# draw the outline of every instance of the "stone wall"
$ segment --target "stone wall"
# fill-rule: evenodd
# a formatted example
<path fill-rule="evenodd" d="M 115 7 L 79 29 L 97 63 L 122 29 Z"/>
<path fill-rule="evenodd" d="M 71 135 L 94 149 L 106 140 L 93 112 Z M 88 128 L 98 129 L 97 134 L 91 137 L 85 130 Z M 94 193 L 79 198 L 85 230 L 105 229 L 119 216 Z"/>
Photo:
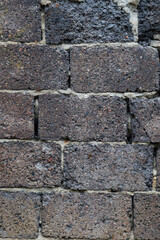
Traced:
<path fill-rule="evenodd" d="M 39 0 L 0 0 L 0 240 L 9 239 L 26 239 L 49 240 L 67 239 L 104 240 L 110 239 L 117 240 L 160 240 L 160 109 L 159 66 L 160 32 L 160 0 Z"/>

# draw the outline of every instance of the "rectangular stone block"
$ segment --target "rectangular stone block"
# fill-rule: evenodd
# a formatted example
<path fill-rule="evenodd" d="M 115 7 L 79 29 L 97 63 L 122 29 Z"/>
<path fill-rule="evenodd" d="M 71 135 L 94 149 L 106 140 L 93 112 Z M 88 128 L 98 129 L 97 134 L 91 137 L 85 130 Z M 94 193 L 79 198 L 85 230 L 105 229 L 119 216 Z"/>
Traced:
<path fill-rule="evenodd" d="M 63 50 L 57 50 L 52 47 L 46 46 L 40 46 L 18 45 L 7 45 L 5 46 L 0 46 L 0 70 L 1 74 L 0 81 L 0 89 L 6 89 L 17 90 L 26 89 L 37 90 L 50 89 L 54 90 L 61 89 L 68 89 L 69 65 L 69 59 L 67 51 Z"/>
<path fill-rule="evenodd" d="M 81 99 L 76 96 L 60 95 L 61 94 L 49 95 L 41 95 L 39 98 L 39 133 L 41 139 L 45 139 L 64 140 L 66 139 L 78 141 L 88 141 L 92 140 L 107 141 L 122 141 L 126 140 L 127 134 L 127 115 L 126 111 L 127 111 L 126 101 L 118 97 L 112 97 L 92 96 L 87 98 Z"/>
<path fill-rule="evenodd" d="M 129 15 L 112 0 L 99 0 L 101 1 L 93 0 L 87 0 L 79 2 L 75 1 L 65 0 L 57 0 L 45 8 L 46 32 L 46 40 L 48 44 L 77 43 L 105 42 L 128 42 L 134 40 L 132 32 L 132 26 L 129 20 Z"/>
<path fill-rule="evenodd" d="M 139 2 L 138 9 L 138 18 L 139 22 L 138 24 L 139 40 L 148 42 L 148 43 L 155 38 L 155 35 L 160 34 L 160 0 L 151 0 L 153 1 L 147 0 L 142 0 Z"/>
<path fill-rule="evenodd" d="M 133 141 L 136 142 L 160 142 L 160 98 L 151 99 L 147 99 L 143 98 L 144 99 L 136 99 L 130 100 L 130 108 L 132 121 Z"/>
<path fill-rule="evenodd" d="M 40 198 L 39 194 L 33 193 L 17 192 L 1 191 L 0 194 L 0 237 L 3 238 L 10 238 L 29 239 L 36 238 L 38 235 L 39 218 L 40 214 L 39 215 L 40 207 Z"/>
<path fill-rule="evenodd" d="M 157 188 L 159 192 L 160 190 L 160 146 L 157 151 L 156 157 L 157 167 Z"/>
<path fill-rule="evenodd" d="M 83 145 L 75 144 L 68 144 L 64 149 L 64 156 L 63 179 L 63 184 L 65 188 L 77 190 L 102 190 L 123 191 L 121 190 L 130 191 L 143 191 L 148 190 L 152 188 L 153 168 L 154 159 L 152 146 L 136 145 L 116 145 L 112 146 L 108 144 L 81 144 Z"/>
<path fill-rule="evenodd" d="M 156 194 L 142 194 L 138 193 L 140 194 L 135 194 L 134 199 L 134 208 L 135 206 L 134 213 L 134 231 L 135 239 L 141 239 L 158 240 L 160 235 L 160 195 Z"/>
<path fill-rule="evenodd" d="M 1 158 L 0 167 L 0 187 L 27 187 L 31 188 L 33 187 L 37 188 L 38 187 L 46 187 L 61 186 L 61 149 L 60 145 L 54 143 L 26 142 L 5 142 L 0 144 L 0 154 Z"/>
<path fill-rule="evenodd" d="M 71 87 L 74 91 L 86 93 L 87 92 L 133 92 L 154 91 L 159 89 L 159 64 L 158 51 L 150 47 L 146 47 L 137 46 L 133 47 L 76 47 L 72 48 L 70 54 L 71 58 L 70 62 L 71 66 Z"/>
<path fill-rule="evenodd" d="M 42 235 L 46 237 L 63 238 L 76 238 L 99 239 L 128 239 L 130 234 L 131 222 L 131 196 L 124 194 L 123 195 L 117 194 L 93 193 L 83 193 L 64 191 L 62 191 L 51 194 L 45 194 L 43 199 L 42 222 Z"/>
<path fill-rule="evenodd" d="M 11 138 L 28 139 L 32 139 L 34 136 L 34 97 L 27 94 L 15 93 L 2 93 L 1 91 L 0 96 L 0 138 Z"/>
<path fill-rule="evenodd" d="M 32 42 L 41 41 L 41 11 L 40 0 L 33 0 L 35 1 L 29 0 L 14 0 L 14 4 L 13 5 L 13 0 L 0 0 L 0 41 L 6 41 L 27 42 Z"/>

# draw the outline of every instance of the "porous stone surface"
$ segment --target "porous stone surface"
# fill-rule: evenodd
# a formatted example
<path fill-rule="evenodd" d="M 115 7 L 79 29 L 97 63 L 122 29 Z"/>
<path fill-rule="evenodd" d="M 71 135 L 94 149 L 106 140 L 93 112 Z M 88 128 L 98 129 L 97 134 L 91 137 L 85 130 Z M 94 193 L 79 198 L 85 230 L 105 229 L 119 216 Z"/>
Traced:
<path fill-rule="evenodd" d="M 46 28 L 46 39 L 47 43 L 51 44 L 74 43 L 80 43 L 103 42 L 126 42 L 133 41 L 132 26 L 129 20 L 129 14 L 117 6 L 117 4 L 112 0 L 103 0 L 99 1 L 95 0 L 86 0 L 82 2 L 73 1 L 65 0 L 56 0 L 50 5 L 45 9 Z"/>
<path fill-rule="evenodd" d="M 0 40 L 3 41 L 7 41 L 26 42 L 30 42 L 41 41 L 41 23 L 40 0 L 22 0 L 24 1 L 18 0 L 14 0 L 14 4 L 12 0 L 0 0 Z"/>
<path fill-rule="evenodd" d="M 26 142 L 5 142 L 0 144 L 0 157 L 1 155 L 0 170 L 1 173 L 0 178 L 0 187 L 43 187 L 48 187 L 59 186 L 61 183 L 61 146 L 54 143 Z"/>
<path fill-rule="evenodd" d="M 151 0 L 153 1 L 147 0 L 141 0 L 138 6 L 138 18 L 139 22 L 138 27 L 139 37 L 139 41 L 143 41 L 150 42 L 150 40 L 154 39 L 154 35 L 160 34 L 160 0 Z"/>
<path fill-rule="evenodd" d="M 34 97 L 27 94 L 15 93 L 7 93 L 1 92 L 0 95 L 0 138 L 11 138 L 28 139 L 32 139 L 34 136 Z"/>
<path fill-rule="evenodd" d="M 122 141 L 126 140 L 127 134 L 127 110 L 126 101 L 118 97 L 113 97 L 93 96 L 86 98 L 81 99 L 76 96 L 71 96 L 56 94 L 54 95 L 48 94 L 46 95 L 41 95 L 39 98 L 39 131 L 40 139 L 68 140 L 87 141 L 93 140 L 106 141 Z"/>
<path fill-rule="evenodd" d="M 83 190 L 89 189 L 90 190 L 105 190 L 120 191 L 124 190 L 127 191 L 146 190 L 151 189 L 152 185 L 152 175 L 154 159 L 153 152 L 153 147 L 149 146 L 139 145 L 116 145 L 112 146 L 107 144 L 81 144 L 83 145 L 75 144 L 68 144 L 64 149 L 64 156 L 63 179 L 63 184 L 65 188 Z"/>
<path fill-rule="evenodd" d="M 157 188 L 159 192 L 160 190 L 160 147 L 158 147 L 156 156 L 157 168 Z"/>
<path fill-rule="evenodd" d="M 130 221 L 131 213 L 131 196 L 124 194 L 125 195 L 115 194 L 89 193 L 67 192 L 56 192 L 52 194 L 45 194 L 43 199 L 42 220 L 42 235 L 47 237 L 62 238 L 73 238 L 102 239 L 128 239 L 130 234 L 130 229 L 131 225 Z"/>
<path fill-rule="evenodd" d="M 0 237 L 3 238 L 12 238 L 29 239 L 36 238 L 38 235 L 39 216 L 40 206 L 40 197 L 39 195 L 35 193 L 13 192 L 5 191 L 1 191 L 0 194 Z"/>
<path fill-rule="evenodd" d="M 67 89 L 68 85 L 69 65 L 68 53 L 64 50 L 57 50 L 52 47 L 46 46 L 39 46 L 17 45 L 7 45 L 5 46 L 0 46 L 0 70 L 1 74 L 0 79 L 0 89 L 8 89 L 17 90 L 26 89 L 37 90 L 50 89 L 54 90 L 59 89 Z"/>
<path fill-rule="evenodd" d="M 134 199 L 134 226 L 135 230 L 134 231 L 135 239 L 141 239 L 158 240 L 160 235 L 160 195 L 148 194 L 150 195 L 144 194 L 142 194 L 138 193 L 140 194 L 135 194 Z"/>
<path fill-rule="evenodd" d="M 91 48 L 83 47 L 76 47 L 72 48 L 70 54 L 71 58 L 70 62 L 71 66 L 71 88 L 76 91 L 85 93 L 90 92 L 133 92 L 154 91 L 159 89 L 159 64 L 158 51 L 153 48 L 149 47 L 144 47 L 137 46 L 133 47 L 89 47 Z"/>
<path fill-rule="evenodd" d="M 148 99 L 142 98 L 144 99 L 136 99 L 130 100 L 130 108 L 132 121 L 133 141 L 136 142 L 151 142 L 155 143 L 160 142 L 160 98 Z"/>

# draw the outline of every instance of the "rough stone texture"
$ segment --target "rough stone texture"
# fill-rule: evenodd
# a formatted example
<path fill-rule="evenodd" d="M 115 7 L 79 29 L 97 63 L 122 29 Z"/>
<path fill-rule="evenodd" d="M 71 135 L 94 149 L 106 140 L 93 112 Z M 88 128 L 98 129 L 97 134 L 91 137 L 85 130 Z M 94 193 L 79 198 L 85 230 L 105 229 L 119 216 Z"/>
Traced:
<path fill-rule="evenodd" d="M 41 19 L 40 4 L 40 0 L 26 0 L 20 1 L 22 0 L 14 0 L 14 4 L 12 0 L 0 0 L 0 41 L 5 41 L 28 42 L 41 41 Z"/>
<path fill-rule="evenodd" d="M 0 96 L 0 138 L 7 138 L 32 139 L 34 136 L 34 101 L 33 96 L 27 95 L 29 94 L 13 93 L 2 93 L 1 91 Z"/>
<path fill-rule="evenodd" d="M 152 175 L 154 158 L 153 155 L 153 147 L 148 146 L 136 145 L 117 145 L 113 146 L 106 144 L 101 144 L 97 145 L 91 144 L 84 144 L 82 145 L 74 144 L 72 145 L 66 145 L 64 152 L 64 166 L 63 171 L 64 175 L 63 180 L 64 187 L 73 189 L 84 190 L 88 189 L 91 190 L 106 190 L 119 191 L 124 190 L 128 191 L 145 190 L 151 189 L 152 185 Z"/>
<path fill-rule="evenodd" d="M 133 142 L 160 142 L 160 98 L 157 98 L 153 99 L 138 99 L 130 100 L 130 108 L 132 119 Z"/>
<path fill-rule="evenodd" d="M 61 146 L 54 143 L 40 143 L 26 142 L 6 142 L 4 143 L 0 143 L 0 154 L 1 158 L 0 167 L 0 187 L 48 187 L 59 186 L 61 183 Z"/>
<path fill-rule="evenodd" d="M 107 141 L 122 141 L 126 140 L 127 132 L 126 126 L 127 122 L 127 118 L 126 109 L 127 111 L 126 101 L 118 97 L 112 97 L 92 96 L 84 99 L 80 99 L 76 96 L 56 95 L 51 95 L 43 95 L 39 97 L 39 133 L 41 139 L 68 140 L 67 139 L 71 140 L 86 141 L 92 140 Z"/>
<path fill-rule="evenodd" d="M 156 157 L 157 165 L 157 188 L 159 192 L 160 190 L 160 146 L 157 151 Z"/>
<path fill-rule="evenodd" d="M 133 92 L 136 91 L 140 92 L 145 91 L 153 91 L 159 89 L 159 64 L 158 51 L 153 48 L 149 47 L 142 48 L 144 47 L 94 47 L 90 48 L 82 47 L 75 47 L 71 49 L 71 88 L 78 92 L 124 92 L 129 91 Z"/>
<path fill-rule="evenodd" d="M 138 15 L 139 23 L 138 27 L 139 35 L 139 40 L 142 41 L 147 41 L 147 42 L 152 39 L 154 39 L 154 35 L 160 34 L 160 0 L 141 0 L 138 6 Z"/>
<path fill-rule="evenodd" d="M 155 240 L 159 240 L 160 234 L 160 195 L 157 195 L 135 194 L 134 201 L 134 208 L 135 206 L 134 213 L 134 225 L 135 229 L 134 231 L 135 239 Z"/>
<path fill-rule="evenodd" d="M 10 89 L 14 90 L 25 89 L 36 89 L 34 90 L 51 89 L 53 90 L 58 89 L 67 89 L 69 70 L 69 64 L 68 53 L 63 50 L 57 50 L 52 47 L 44 46 L 38 46 L 16 45 L 10 45 L 6 46 L 0 46 L 0 70 L 1 74 L 0 79 L 0 89 Z"/>
<path fill-rule="evenodd" d="M 40 209 L 40 197 L 39 195 L 35 193 L 13 192 L 9 192 L 1 191 L 0 194 L 0 237 L 3 238 L 24 238 L 22 239 L 29 238 L 36 238 L 38 234 L 39 211 Z"/>
<path fill-rule="evenodd" d="M 51 236 L 57 238 L 76 238 L 99 239 L 127 239 L 129 238 L 131 223 L 130 225 L 131 207 L 131 196 L 118 194 L 116 195 L 112 194 L 88 193 L 64 192 L 56 192 L 52 194 L 45 194 L 43 199 L 42 222 L 42 236 Z"/>
<path fill-rule="evenodd" d="M 55 0 L 51 5 L 47 7 L 45 11 L 46 27 L 46 39 L 47 43 L 52 44 L 72 43 L 76 43 L 89 42 L 87 43 L 96 42 L 110 42 L 108 41 L 117 42 L 124 42 L 133 41 L 132 27 L 129 21 L 129 16 L 124 10 L 120 9 L 115 2 L 111 0 L 105 1 L 107 0 L 96 1 L 98 0 L 86 0 L 80 3 L 76 2 L 72 2 L 68 0 Z"/>

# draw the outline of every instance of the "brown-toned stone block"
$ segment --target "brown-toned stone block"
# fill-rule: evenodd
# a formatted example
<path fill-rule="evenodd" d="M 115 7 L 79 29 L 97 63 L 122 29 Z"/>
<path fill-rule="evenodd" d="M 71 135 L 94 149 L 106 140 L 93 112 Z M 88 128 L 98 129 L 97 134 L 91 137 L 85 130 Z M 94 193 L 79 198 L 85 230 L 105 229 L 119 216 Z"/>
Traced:
<path fill-rule="evenodd" d="M 18 0 L 6 0 L 0 0 L 0 41 L 5 41 L 28 42 L 41 41 L 41 21 L 40 0 L 22 0 L 24 1 Z"/>
<path fill-rule="evenodd" d="M 76 96 L 71 96 L 56 94 L 58 95 L 51 95 L 43 95 L 39 97 L 39 131 L 41 139 L 48 139 L 61 140 L 65 139 L 81 141 L 97 140 L 102 141 L 122 141 L 126 140 L 127 132 L 127 126 L 126 128 L 127 120 L 127 110 L 126 101 L 118 97 L 111 97 L 93 96 L 86 98 L 81 99 Z"/>
<path fill-rule="evenodd" d="M 132 26 L 129 20 L 129 14 L 125 12 L 122 8 L 119 8 L 117 4 L 112 0 L 87 0 L 79 2 L 75 1 L 65 0 L 57 0 L 45 8 L 45 16 L 46 24 L 45 28 L 46 32 L 46 39 L 47 43 L 52 44 L 72 43 L 111 42 L 129 42 L 134 40 L 132 32 Z"/>
<path fill-rule="evenodd" d="M 54 143 L 26 142 L 5 142 L 0 144 L 0 173 L 1 171 L 0 178 L 0 187 L 48 187 L 59 186 L 61 183 L 61 146 Z"/>
<path fill-rule="evenodd" d="M 39 195 L 35 193 L 13 192 L 1 191 L 0 194 L 0 237 L 3 238 L 11 238 L 30 239 L 35 238 L 38 236 L 39 214 L 40 216 L 39 210 L 40 212 L 40 197 Z"/>
<path fill-rule="evenodd" d="M 130 108 L 132 121 L 133 141 L 136 142 L 160 142 L 160 98 L 156 98 L 154 99 L 136 99 L 130 100 Z"/>
<path fill-rule="evenodd" d="M 15 93 L 2 93 L 1 91 L 0 96 L 0 138 L 14 138 L 27 139 L 31 138 L 31 140 L 34 136 L 34 97 L 27 94 Z"/>
<path fill-rule="evenodd" d="M 135 194 L 134 199 L 134 231 L 135 239 L 140 240 L 140 239 L 151 240 L 159 240 L 160 234 L 160 195 L 156 194 L 142 194 L 138 193 L 140 194 Z"/>
<path fill-rule="evenodd" d="M 151 189 L 152 185 L 153 169 L 154 158 L 153 153 L 153 146 L 135 145 L 116 145 L 112 146 L 107 144 L 81 144 L 83 145 L 75 144 L 68 144 L 64 149 L 64 156 L 63 179 L 63 184 L 65 188 L 69 188 L 73 189 L 84 190 L 88 189 L 91 190 L 106 190 L 119 191 L 123 190 L 128 191 L 140 191 Z"/>
<path fill-rule="evenodd" d="M 43 199 L 42 222 L 42 235 L 47 237 L 64 238 L 73 238 L 102 239 L 128 239 L 130 234 L 131 222 L 131 196 L 124 194 L 125 195 L 115 194 L 93 193 L 82 193 L 65 191 L 63 192 L 56 192 L 52 194 L 45 194 Z"/>
<path fill-rule="evenodd" d="M 154 91 L 159 89 L 159 64 L 158 51 L 150 47 L 146 47 L 136 46 L 134 47 L 75 47 L 71 49 L 71 88 L 78 92 L 125 92 L 131 91 L 130 92 Z"/>
<path fill-rule="evenodd" d="M 8 45 L 4 46 L 0 46 L 0 70 L 1 74 L 0 81 L 0 89 L 9 89 L 13 90 L 26 89 L 37 90 L 50 89 L 54 90 L 59 89 L 67 89 L 68 85 L 69 67 L 69 59 L 67 51 L 63 50 L 57 50 L 52 47 L 46 46 L 40 46 L 18 45 Z"/>

